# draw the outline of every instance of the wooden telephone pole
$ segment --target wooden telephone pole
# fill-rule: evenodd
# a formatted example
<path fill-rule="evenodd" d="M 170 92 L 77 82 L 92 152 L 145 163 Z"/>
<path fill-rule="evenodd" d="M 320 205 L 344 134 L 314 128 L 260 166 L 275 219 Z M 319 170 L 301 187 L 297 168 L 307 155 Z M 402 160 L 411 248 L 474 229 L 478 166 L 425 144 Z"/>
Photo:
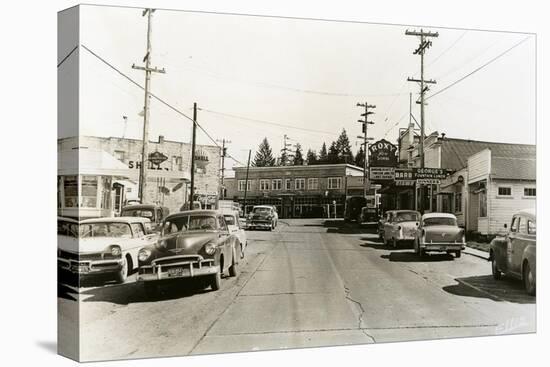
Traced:
<path fill-rule="evenodd" d="M 217 142 L 222 142 L 221 157 L 221 170 L 220 168 L 221 174 L 221 189 L 220 196 L 222 200 L 225 199 L 225 185 L 224 187 L 225 160 L 227 149 L 226 144 L 230 144 L 232 142 L 224 138 L 220 141 L 221 140 L 217 139 Z"/>
<path fill-rule="evenodd" d="M 144 203 L 145 199 L 147 184 L 147 172 L 148 152 L 149 130 L 149 125 L 150 109 L 149 105 L 150 101 L 150 81 L 152 72 L 165 73 L 165 69 L 152 68 L 150 67 L 151 55 L 151 27 L 152 13 L 156 10 L 154 9 L 148 8 L 143 11 L 142 16 L 147 15 L 148 22 L 147 31 L 147 45 L 146 54 L 143 60 L 146 63 L 144 67 L 133 64 L 131 68 L 145 71 L 145 94 L 143 114 L 144 119 L 143 132 L 142 154 L 139 183 L 139 197 L 141 202 Z"/>
<path fill-rule="evenodd" d="M 374 124 L 374 122 L 368 120 L 368 116 L 375 113 L 369 110 L 377 107 L 374 105 L 370 105 L 366 102 L 364 103 L 357 103 L 356 106 L 359 107 L 364 107 L 365 111 L 361 116 L 364 116 L 364 120 L 358 120 L 358 122 L 362 123 L 362 128 L 364 143 L 363 142 L 364 148 L 364 163 L 363 170 L 364 168 L 363 177 L 363 194 L 366 199 L 369 187 L 368 182 L 369 175 L 368 174 L 368 141 L 369 139 L 367 135 L 367 128 L 369 124 Z"/>
<path fill-rule="evenodd" d="M 421 113 L 420 140 L 420 163 L 421 169 L 425 167 L 424 143 L 425 131 L 425 115 L 424 111 L 425 101 L 425 93 L 430 89 L 424 84 L 436 84 L 436 80 L 424 80 L 424 56 L 425 52 L 432 44 L 432 42 L 426 38 L 434 37 L 438 37 L 438 32 L 426 32 L 422 29 L 419 32 L 406 30 L 405 35 L 420 37 L 420 43 L 417 49 L 412 53 L 416 55 L 420 55 L 421 59 L 420 79 L 416 79 L 409 77 L 406 81 L 417 82 L 420 86 L 420 101 L 417 101 L 421 108 L 420 115 Z M 420 206 L 419 210 L 423 215 L 424 211 L 424 186 L 420 183 Z"/>

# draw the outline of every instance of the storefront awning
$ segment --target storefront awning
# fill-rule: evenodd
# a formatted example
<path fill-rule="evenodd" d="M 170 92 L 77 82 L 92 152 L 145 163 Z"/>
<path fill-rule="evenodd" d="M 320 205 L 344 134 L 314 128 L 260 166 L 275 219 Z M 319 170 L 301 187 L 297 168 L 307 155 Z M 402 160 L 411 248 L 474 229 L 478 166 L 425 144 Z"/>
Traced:
<path fill-rule="evenodd" d="M 58 152 L 58 175 L 66 176 L 71 175 L 97 175 L 114 176 L 124 178 L 128 178 L 128 170 L 127 166 L 105 151 L 99 150 L 93 150 L 85 148 L 74 149 Z"/>

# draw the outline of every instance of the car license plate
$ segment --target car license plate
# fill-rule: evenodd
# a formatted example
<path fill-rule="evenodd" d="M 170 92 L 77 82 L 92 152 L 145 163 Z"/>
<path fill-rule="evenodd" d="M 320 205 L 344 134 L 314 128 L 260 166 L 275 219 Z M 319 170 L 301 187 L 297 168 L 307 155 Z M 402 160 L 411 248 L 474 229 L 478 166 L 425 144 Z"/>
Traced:
<path fill-rule="evenodd" d="M 189 275 L 189 269 L 181 267 L 177 267 L 179 268 L 172 268 L 168 269 L 168 275 L 171 276 L 182 276 Z"/>

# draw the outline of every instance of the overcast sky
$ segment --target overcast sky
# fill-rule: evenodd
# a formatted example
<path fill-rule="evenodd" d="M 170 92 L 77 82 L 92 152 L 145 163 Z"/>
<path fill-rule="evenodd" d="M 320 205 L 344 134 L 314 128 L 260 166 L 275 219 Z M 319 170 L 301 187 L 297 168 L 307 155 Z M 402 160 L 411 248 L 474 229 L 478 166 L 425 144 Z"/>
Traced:
<path fill-rule="evenodd" d="M 345 127 L 357 151 L 356 137 L 361 131 L 358 119 L 363 111 L 355 103 L 366 101 L 377 106 L 369 132 L 376 140 L 384 138 L 395 142 L 399 128 L 408 125 L 409 93 L 413 92 L 413 113 L 419 120 L 418 85 L 406 81 L 407 76 L 419 77 L 420 57 L 412 54 L 419 42 L 417 37 L 405 36 L 405 30 L 420 27 L 240 16 L 157 10 L 153 17 L 152 40 L 152 66 L 164 67 L 167 74 L 153 74 L 151 91 L 191 117 L 193 102 L 197 102 L 199 107 L 213 112 L 199 111 L 198 121 L 216 139 L 230 139 L 229 154 L 246 163 L 247 149 L 255 150 L 263 137 L 267 137 L 276 153 L 282 148 L 284 134 L 301 143 L 305 152 L 309 147 L 318 151 L 323 141 L 331 143 Z M 426 109 L 426 132 L 442 131 L 450 137 L 492 141 L 535 144 L 535 39 L 533 35 L 483 31 L 428 28 L 439 35 L 425 55 L 425 79 L 437 79 L 428 96 L 460 79 L 526 38 L 524 42 L 492 63 L 429 100 Z M 110 136 L 141 138 L 142 122 L 143 92 L 85 50 L 81 49 L 80 120 L 82 135 Z M 131 69 L 132 62 L 141 65 L 145 49 L 147 20 L 138 9 L 82 5 L 80 31 L 81 45 L 85 45 L 121 71 L 143 85 L 145 73 Z M 161 134 L 168 140 L 190 141 L 191 122 L 154 100 L 151 107 L 150 139 L 154 140 Z M 198 133 L 198 143 L 213 143 L 202 133 Z M 122 116 L 128 116 L 126 128 Z M 253 122 L 248 119 L 272 123 Z M 292 126 L 287 128 L 272 124 Z"/>

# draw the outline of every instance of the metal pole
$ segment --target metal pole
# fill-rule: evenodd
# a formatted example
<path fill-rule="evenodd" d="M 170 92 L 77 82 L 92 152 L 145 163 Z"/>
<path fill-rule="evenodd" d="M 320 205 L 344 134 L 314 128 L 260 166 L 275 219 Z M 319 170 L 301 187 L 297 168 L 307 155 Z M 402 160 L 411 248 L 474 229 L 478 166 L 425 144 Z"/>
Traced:
<path fill-rule="evenodd" d="M 194 202 L 195 180 L 195 168 L 194 170 L 195 162 L 196 136 L 196 132 L 197 110 L 197 103 L 194 103 L 193 110 L 193 130 L 192 137 L 191 160 L 191 166 L 190 164 L 191 173 L 190 171 L 191 177 L 190 196 L 189 201 L 190 205 L 189 210 L 193 210 L 194 206 Z"/>
<path fill-rule="evenodd" d="M 247 165 L 247 167 L 245 179 L 245 189 L 244 193 L 243 212 L 246 217 L 246 203 L 248 187 L 248 183 L 249 171 L 251 154 L 251 150 L 249 150 Z"/>

